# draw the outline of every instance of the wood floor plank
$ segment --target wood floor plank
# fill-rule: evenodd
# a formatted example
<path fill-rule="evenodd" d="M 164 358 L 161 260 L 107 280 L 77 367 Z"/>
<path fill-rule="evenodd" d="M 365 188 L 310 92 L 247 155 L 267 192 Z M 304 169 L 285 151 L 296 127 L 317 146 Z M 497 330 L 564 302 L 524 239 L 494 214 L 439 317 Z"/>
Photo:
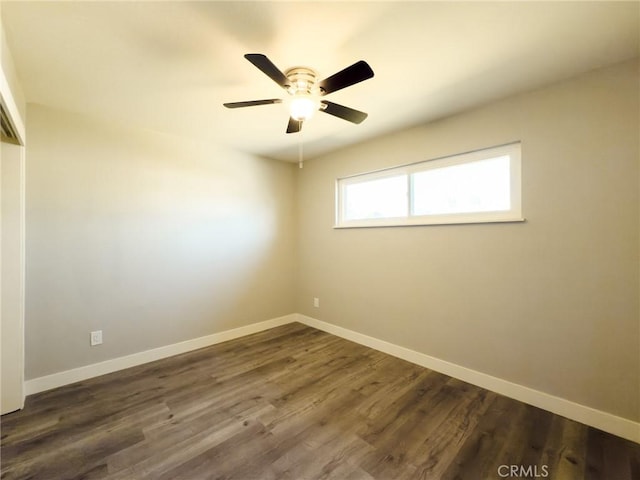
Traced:
<path fill-rule="evenodd" d="M 593 429 L 587 432 L 588 437 L 587 442 L 587 458 L 585 479 L 592 480 L 607 479 L 628 480 L 632 480 L 640 478 L 640 471 L 634 469 L 634 463 L 639 464 L 640 454 L 632 442 L 622 442 L 615 437 L 604 432 Z"/>
<path fill-rule="evenodd" d="M 490 471 L 502 449 L 506 444 L 513 423 L 525 406 L 501 396 L 497 396 L 484 415 L 472 435 L 467 440 L 454 460 L 442 475 L 441 479 L 466 479 L 489 478 L 496 475 L 497 471 Z"/>
<path fill-rule="evenodd" d="M 523 468 L 527 476 L 540 477 L 541 465 L 538 465 L 542 450 L 541 444 L 545 442 L 548 425 L 540 421 L 542 411 L 529 405 L 519 405 L 517 413 L 511 419 L 511 427 L 506 434 L 504 441 L 499 450 L 486 465 L 486 474 L 497 474 L 500 468 L 504 469 L 504 465 L 510 466 L 515 465 Z"/>
<path fill-rule="evenodd" d="M 562 478 L 584 478 L 588 459 L 586 456 L 587 450 L 587 439 L 588 429 L 583 425 L 573 422 L 564 422 L 562 430 L 558 460 L 556 468 L 550 467 L 550 471 Z"/>
<path fill-rule="evenodd" d="M 449 465 L 454 461 L 465 442 L 475 430 L 479 422 L 495 399 L 496 395 L 483 389 L 478 389 L 478 394 L 467 401 L 459 401 L 444 419 L 428 417 L 428 422 L 425 426 L 425 431 L 421 432 L 424 440 L 415 442 L 413 449 L 412 456 L 416 458 L 415 462 L 418 467 L 415 478 L 425 479 L 432 478 L 440 478 L 444 473 Z"/>
<path fill-rule="evenodd" d="M 1 480 L 107 479 L 112 480 L 201 480 L 209 479 L 310 480 L 499 479 L 497 468 L 506 463 L 548 469 L 548 478 L 562 480 L 585 479 L 640 480 L 640 446 L 502 396 L 300 324 L 291 324 L 28 397 L 24 410 L 1 417 Z"/>

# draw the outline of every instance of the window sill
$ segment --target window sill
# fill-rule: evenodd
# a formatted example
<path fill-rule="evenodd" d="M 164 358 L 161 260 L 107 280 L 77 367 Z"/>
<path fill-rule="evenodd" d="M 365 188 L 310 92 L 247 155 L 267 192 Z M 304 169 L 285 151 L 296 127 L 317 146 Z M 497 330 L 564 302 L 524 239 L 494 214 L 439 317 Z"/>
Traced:
<path fill-rule="evenodd" d="M 456 225 L 488 224 L 503 223 L 522 223 L 526 222 L 526 218 L 512 218 L 508 219 L 473 220 L 454 219 L 427 221 L 423 220 L 411 222 L 407 222 L 405 218 L 401 221 L 394 221 L 391 219 L 385 219 L 385 221 L 374 222 L 370 221 L 356 222 L 339 225 L 333 225 L 333 229 L 373 228 L 388 227 L 408 227 L 431 226 Z"/>

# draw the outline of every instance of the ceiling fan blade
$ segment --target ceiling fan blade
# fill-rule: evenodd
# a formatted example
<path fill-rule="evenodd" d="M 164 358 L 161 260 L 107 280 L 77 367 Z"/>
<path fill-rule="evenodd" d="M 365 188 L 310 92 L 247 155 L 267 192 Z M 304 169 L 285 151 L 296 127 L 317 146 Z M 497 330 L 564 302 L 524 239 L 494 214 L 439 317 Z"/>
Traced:
<path fill-rule="evenodd" d="M 370 66 L 365 61 L 361 60 L 352 65 L 321 81 L 319 84 L 322 96 L 358 83 L 373 77 L 374 73 Z"/>
<path fill-rule="evenodd" d="M 365 120 L 367 118 L 368 114 L 364 112 L 360 111 L 338 104 L 323 100 L 321 102 L 321 106 L 320 110 L 331 115 L 338 117 L 353 123 L 358 124 Z"/>
<path fill-rule="evenodd" d="M 246 101 L 236 102 L 224 103 L 223 105 L 228 108 L 238 108 L 254 106 L 263 105 L 283 103 L 281 99 L 266 99 L 264 100 L 260 100 Z"/>
<path fill-rule="evenodd" d="M 282 71 L 280 71 L 264 54 L 245 54 L 244 57 L 264 73 L 272 79 L 272 80 L 283 88 L 287 88 L 289 85 L 289 81 Z"/>
<path fill-rule="evenodd" d="M 290 117 L 287 128 L 286 132 L 287 134 L 292 133 L 296 133 L 300 131 L 302 127 L 302 121 L 294 119 L 295 118 Z"/>

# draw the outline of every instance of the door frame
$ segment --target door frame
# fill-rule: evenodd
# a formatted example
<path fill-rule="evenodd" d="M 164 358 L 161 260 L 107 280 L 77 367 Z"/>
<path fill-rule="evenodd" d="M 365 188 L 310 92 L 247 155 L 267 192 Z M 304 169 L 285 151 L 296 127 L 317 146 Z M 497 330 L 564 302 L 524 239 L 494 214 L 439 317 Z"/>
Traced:
<path fill-rule="evenodd" d="M 4 68 L 0 67 L 0 103 L 5 114 L 5 118 L 15 135 L 8 143 L 14 144 L 10 148 L 18 148 L 17 156 L 12 154 L 10 161 L 15 161 L 19 162 L 16 181 L 17 197 L 13 199 L 17 205 L 18 226 L 13 233 L 18 236 L 19 246 L 19 255 L 18 266 L 9 272 L 11 277 L 3 279 L 5 271 L 2 255 L 2 235 L 0 235 L 0 281 L 0 292 L 3 292 L 2 281 L 17 282 L 13 286 L 13 291 L 18 291 L 18 298 L 10 299 L 17 302 L 17 319 L 12 320 L 18 323 L 12 324 L 14 334 L 17 338 L 10 339 L 19 348 L 12 355 L 12 363 L 16 370 L 11 387 L 17 389 L 17 394 L 7 396 L 3 393 L 0 408 L 0 413 L 2 414 L 24 408 L 25 390 L 24 386 L 25 378 L 25 256 L 25 194 L 26 188 L 25 155 L 26 135 L 24 123 L 5 73 Z M 4 293 L 0 297 L 0 325 L 2 325 L 2 304 Z M 2 230 L 4 222 L 0 213 L 0 232 Z M 1 337 L 1 326 L 0 329 L 0 341 L 5 342 Z M 6 138 L 0 138 L 4 144 Z M 2 207 L 0 194 L 0 212 Z M 5 397 L 8 401 L 5 406 Z"/>

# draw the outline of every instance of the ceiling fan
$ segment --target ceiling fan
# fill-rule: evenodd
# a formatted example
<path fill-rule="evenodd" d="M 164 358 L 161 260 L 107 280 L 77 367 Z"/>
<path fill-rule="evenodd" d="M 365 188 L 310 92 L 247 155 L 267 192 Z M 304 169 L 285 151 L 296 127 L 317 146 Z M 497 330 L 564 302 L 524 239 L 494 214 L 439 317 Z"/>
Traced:
<path fill-rule="evenodd" d="M 321 97 L 368 79 L 374 76 L 374 72 L 366 62 L 361 60 L 329 77 L 319 81 L 315 71 L 306 67 L 294 67 L 282 72 L 263 54 L 251 53 L 243 56 L 250 62 L 286 91 L 289 95 L 289 105 L 290 117 L 286 133 L 298 133 L 302 127 L 302 123 L 310 118 L 316 110 L 321 111 L 356 124 L 360 123 L 367 117 L 367 113 L 325 100 L 320 100 Z M 226 108 L 236 108 L 283 103 L 283 99 L 266 99 L 258 100 L 224 103 Z"/>

